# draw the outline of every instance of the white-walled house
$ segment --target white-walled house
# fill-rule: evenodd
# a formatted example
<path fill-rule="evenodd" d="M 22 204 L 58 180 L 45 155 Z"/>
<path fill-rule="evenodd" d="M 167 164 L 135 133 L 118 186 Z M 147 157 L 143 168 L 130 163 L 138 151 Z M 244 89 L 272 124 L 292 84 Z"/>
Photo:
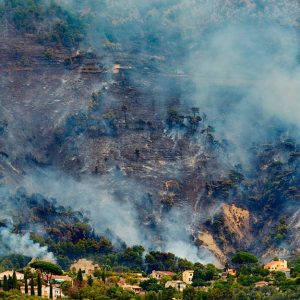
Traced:
<path fill-rule="evenodd" d="M 6 270 L 8 271 L 5 271 L 1 273 L 0 274 L 0 278 L 1 282 L 4 278 L 5 275 L 8 279 L 10 277 L 8 276 L 13 277 L 13 272 L 15 271 L 11 270 Z M 17 281 L 18 280 L 23 280 L 24 278 L 24 274 L 22 273 L 16 272 Z"/>
<path fill-rule="evenodd" d="M 186 288 L 187 284 L 182 281 L 178 280 L 173 280 L 175 281 L 167 281 L 165 285 L 165 288 L 171 287 L 176 289 L 177 291 L 181 292 Z"/>
<path fill-rule="evenodd" d="M 63 293 L 61 288 L 57 285 L 53 285 L 52 288 L 53 300 L 59 299 L 61 298 L 65 298 L 65 296 Z M 46 298 L 50 298 L 50 288 L 49 284 L 48 286 L 43 285 L 42 288 L 42 297 Z M 25 294 L 25 287 L 23 286 L 21 286 L 20 289 L 23 294 Z M 35 294 L 37 297 L 38 293 L 38 289 L 37 286 L 34 287 Z M 28 288 L 30 294 L 30 285 Z"/>

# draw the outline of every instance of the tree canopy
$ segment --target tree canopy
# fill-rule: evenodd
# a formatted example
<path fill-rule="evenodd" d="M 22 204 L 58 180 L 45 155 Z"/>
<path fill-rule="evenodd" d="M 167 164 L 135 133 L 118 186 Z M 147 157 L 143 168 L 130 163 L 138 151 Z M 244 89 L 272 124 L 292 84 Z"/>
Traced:
<path fill-rule="evenodd" d="M 257 263 L 258 261 L 257 257 L 254 255 L 248 252 L 242 251 L 238 251 L 232 258 L 232 262 L 236 264 L 242 264 Z"/>
<path fill-rule="evenodd" d="M 50 262 L 42 261 L 36 261 L 32 263 L 31 262 L 30 267 L 31 267 L 39 270 L 46 275 L 48 281 L 49 280 L 50 280 L 53 274 L 54 275 L 62 275 L 63 273 L 63 272 L 60 266 L 57 265 Z"/>

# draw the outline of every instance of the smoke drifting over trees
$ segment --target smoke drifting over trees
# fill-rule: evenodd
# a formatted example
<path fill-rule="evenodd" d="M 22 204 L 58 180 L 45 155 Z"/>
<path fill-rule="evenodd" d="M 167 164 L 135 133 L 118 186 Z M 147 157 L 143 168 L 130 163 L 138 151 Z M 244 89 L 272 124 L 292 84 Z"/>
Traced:
<path fill-rule="evenodd" d="M 1 192 L 1 200 L 6 203 L 5 218 L 13 218 L 14 198 L 9 196 L 21 185 L 30 193 L 39 193 L 49 198 L 55 198 L 58 205 L 69 206 L 86 214 L 97 233 L 102 234 L 109 230 L 117 243 L 118 237 L 130 245 L 143 244 L 148 250 L 155 249 L 170 251 L 194 261 L 199 259 L 208 262 L 217 260 L 205 247 L 194 244 L 199 232 L 209 229 L 218 233 L 218 218 L 223 202 L 235 202 L 253 210 L 269 201 L 276 210 L 278 205 L 285 215 L 292 211 L 294 225 L 300 214 L 297 200 L 299 170 L 295 161 L 299 148 L 300 105 L 299 30 L 300 1 L 268 0 L 209 0 L 125 1 L 98 1 L 56 0 L 68 14 L 78 16 L 84 27 L 84 34 L 77 35 L 76 43 L 67 43 L 57 40 L 61 47 L 67 47 L 69 58 L 63 61 L 64 67 L 59 80 L 50 81 L 53 75 L 48 65 L 37 80 L 25 79 L 28 95 L 24 94 L 25 102 L 18 103 L 20 95 L 11 94 L 11 84 L 17 81 L 12 73 L 1 81 L 9 97 L 1 96 L 0 129 L 0 159 L 6 183 Z M 31 256 L 47 256 L 47 249 L 31 242 L 28 235 L 22 236 L 11 233 L 8 229 L 1 229 L 0 238 L 11 237 L 0 253 L 12 254 L 15 243 L 27 248 Z M 91 79 L 74 71 L 76 65 L 84 73 L 81 61 L 96 56 L 102 61 L 95 66 L 104 72 Z M 279 190 L 291 202 L 283 203 L 269 191 Z M 272 144 L 278 151 L 268 149 L 268 145 L 256 152 L 253 148 L 263 144 Z M 47 51 L 51 67 L 57 63 Z M 63 21 L 72 26 L 73 19 L 63 17 Z M 175 183 L 170 187 L 163 184 L 171 178 Z M 250 202 L 265 193 L 258 202 Z M 49 5 L 50 1 L 42 1 L 43 5 Z M 287 181 L 280 185 L 282 177 Z M 258 230 L 266 230 L 263 225 Z"/>
<path fill-rule="evenodd" d="M 12 254 L 27 255 L 25 256 L 44 259 L 52 261 L 56 261 L 55 260 L 53 253 L 49 252 L 46 246 L 42 247 L 37 243 L 35 243 L 30 239 L 29 234 L 22 235 L 18 235 L 13 233 L 7 228 L 1 228 L 0 233 L 0 256 L 4 256 Z"/>

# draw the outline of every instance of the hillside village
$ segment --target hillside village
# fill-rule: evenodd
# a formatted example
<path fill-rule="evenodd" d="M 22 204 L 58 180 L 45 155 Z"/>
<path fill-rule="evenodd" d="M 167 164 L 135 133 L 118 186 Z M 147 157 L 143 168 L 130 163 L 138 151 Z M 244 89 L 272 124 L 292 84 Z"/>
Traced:
<path fill-rule="evenodd" d="M 219 269 L 211 264 L 205 266 L 199 263 L 195 263 L 192 268 L 178 272 L 174 272 L 167 270 L 153 270 L 148 273 L 126 270 L 112 269 L 108 266 L 102 266 L 87 259 L 80 259 L 74 262 L 67 271 L 63 271 L 60 267 L 52 263 L 44 261 L 33 261 L 25 268 L 21 270 L 6 270 L 0 273 L 0 299 L 35 299 L 146 299 L 161 299 L 166 300 L 181 299 L 186 300 L 209 299 L 299 299 L 300 287 L 300 259 L 291 262 L 281 258 L 275 258 L 261 265 L 255 256 L 246 252 L 237 252 L 225 268 Z"/>

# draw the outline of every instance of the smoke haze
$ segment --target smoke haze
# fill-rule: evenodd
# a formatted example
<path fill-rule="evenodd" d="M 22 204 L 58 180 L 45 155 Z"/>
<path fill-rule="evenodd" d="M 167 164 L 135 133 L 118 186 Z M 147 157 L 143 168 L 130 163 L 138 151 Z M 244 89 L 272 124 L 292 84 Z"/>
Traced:
<path fill-rule="evenodd" d="M 116 238 L 123 240 L 128 246 L 143 245 L 148 251 L 155 250 L 168 251 L 195 262 L 200 259 L 204 262 L 216 262 L 216 257 L 202 247 L 200 252 L 190 239 L 191 232 L 189 233 L 182 224 L 190 222 L 191 215 L 189 208 L 184 212 L 175 208 L 161 221 L 161 226 L 159 229 L 159 236 L 154 232 L 148 230 L 140 224 L 141 219 L 139 207 L 147 207 L 147 200 L 143 191 L 143 187 L 138 183 L 132 180 L 118 176 L 113 175 L 103 176 L 100 178 L 82 177 L 79 181 L 63 173 L 52 170 L 42 170 L 31 172 L 31 175 L 25 177 L 21 185 L 30 193 L 40 193 L 49 198 L 53 198 L 57 200 L 57 204 L 81 211 L 89 217 L 92 226 L 99 235 L 104 234 L 108 230 L 114 234 Z M 158 246 L 157 239 L 162 241 L 161 246 Z"/>
<path fill-rule="evenodd" d="M 99 56 L 103 55 L 107 70 L 120 60 L 112 50 L 112 45 L 121 52 L 143 61 L 140 65 L 128 57 L 128 64 L 132 69 L 129 79 L 146 92 L 153 87 L 142 82 L 147 68 L 154 67 L 156 75 L 153 92 L 161 105 L 167 106 L 169 98 L 181 75 L 180 100 L 189 106 L 199 107 L 201 112 L 206 114 L 210 124 L 215 127 L 217 139 L 230 141 L 231 149 L 226 164 L 231 166 L 241 163 L 249 166 L 249 148 L 256 143 L 262 143 L 275 137 L 279 126 L 286 129 L 291 136 L 299 137 L 300 117 L 299 19 L 300 11 L 299 1 L 271 0 L 189 0 L 143 1 L 139 0 L 119 1 L 106 0 L 100 1 L 56 0 L 59 4 L 80 15 L 88 22 L 86 38 L 80 47 L 93 49 Z M 85 212 L 98 232 L 103 233 L 108 229 L 129 245 L 144 244 L 148 250 L 157 249 L 169 251 L 193 261 L 215 262 L 215 256 L 202 247 L 196 247 L 191 238 L 194 209 L 173 208 L 160 222 L 159 233 L 164 245 L 155 245 L 156 233 L 140 225 L 139 206 L 147 206 L 145 195 L 148 187 L 126 176 L 117 175 L 114 171 L 99 177 L 83 175 L 78 180 L 56 169 L 35 169 L 27 169 L 20 177 L 18 185 L 24 186 L 29 193 L 41 193 L 47 197 L 57 199 L 58 203 Z M 28 235 L 22 236 L 13 234 L 7 229 L 0 229 L 0 239 L 5 243 L 0 248 L 0 255 L 13 253 L 15 248 L 25 249 L 31 257 L 53 256 L 47 253 L 47 249 L 31 242 Z M 72 100 L 68 105 L 54 106 L 49 115 L 49 123 L 36 119 L 38 113 L 27 112 L 33 128 L 63 125 L 68 115 L 84 110 L 87 104 L 76 102 L 76 88 Z M 26 137 L 19 138 L 20 122 L 10 127 L 7 140 L 13 156 L 18 157 L 18 140 L 24 141 L 27 151 L 31 151 L 34 146 Z M 78 77 L 72 81 L 66 75 L 66 81 L 57 88 L 58 95 L 67 87 L 82 83 Z M 78 143 L 84 144 L 83 136 L 79 136 Z M 8 120 L 13 120 L 16 115 L 7 115 Z M 22 115 L 23 106 L 19 108 L 17 115 Z M 108 74 L 106 79 L 110 84 L 113 80 Z M 197 217 L 202 218 L 202 212 L 197 210 Z M 98 86 L 93 84 L 90 91 L 96 90 Z M 166 79 L 169 74 L 177 78 Z M 176 176 L 179 168 L 174 167 Z"/>
<path fill-rule="evenodd" d="M 7 228 L 0 228 L 0 256 L 5 256 L 13 254 L 25 255 L 29 257 L 43 259 L 49 261 L 55 262 L 55 258 L 52 252 L 48 252 L 47 246 L 41 247 L 38 243 L 34 243 L 30 238 L 29 234 L 21 235 L 16 234 L 11 231 Z"/>
<path fill-rule="evenodd" d="M 183 87 L 181 97 L 191 105 L 197 105 L 206 113 L 220 135 L 237 144 L 239 149 L 247 143 L 248 148 L 253 142 L 259 142 L 272 132 L 264 131 L 253 133 L 257 127 L 268 127 L 274 119 L 299 127 L 299 81 L 300 77 L 299 60 L 299 20 L 300 6 L 299 1 L 248 0 L 226 1 L 221 0 L 201 1 L 186 0 L 152 1 L 148 3 L 133 0 L 127 1 L 124 9 L 122 1 L 88 1 L 83 3 L 79 1 L 59 1 L 69 8 L 86 14 L 91 23 L 87 33 L 86 42 L 99 52 L 105 51 L 106 41 L 118 44 L 123 51 L 137 51 L 137 55 L 158 55 L 166 62 L 158 65 L 158 81 L 169 89 L 175 83 L 166 80 L 162 74 L 166 73 L 183 72 L 193 84 L 196 92 L 186 91 Z M 137 79 L 142 71 L 138 68 L 132 78 Z M 110 59 L 113 64 L 114 57 Z M 163 95 L 157 95 L 161 99 Z"/>

